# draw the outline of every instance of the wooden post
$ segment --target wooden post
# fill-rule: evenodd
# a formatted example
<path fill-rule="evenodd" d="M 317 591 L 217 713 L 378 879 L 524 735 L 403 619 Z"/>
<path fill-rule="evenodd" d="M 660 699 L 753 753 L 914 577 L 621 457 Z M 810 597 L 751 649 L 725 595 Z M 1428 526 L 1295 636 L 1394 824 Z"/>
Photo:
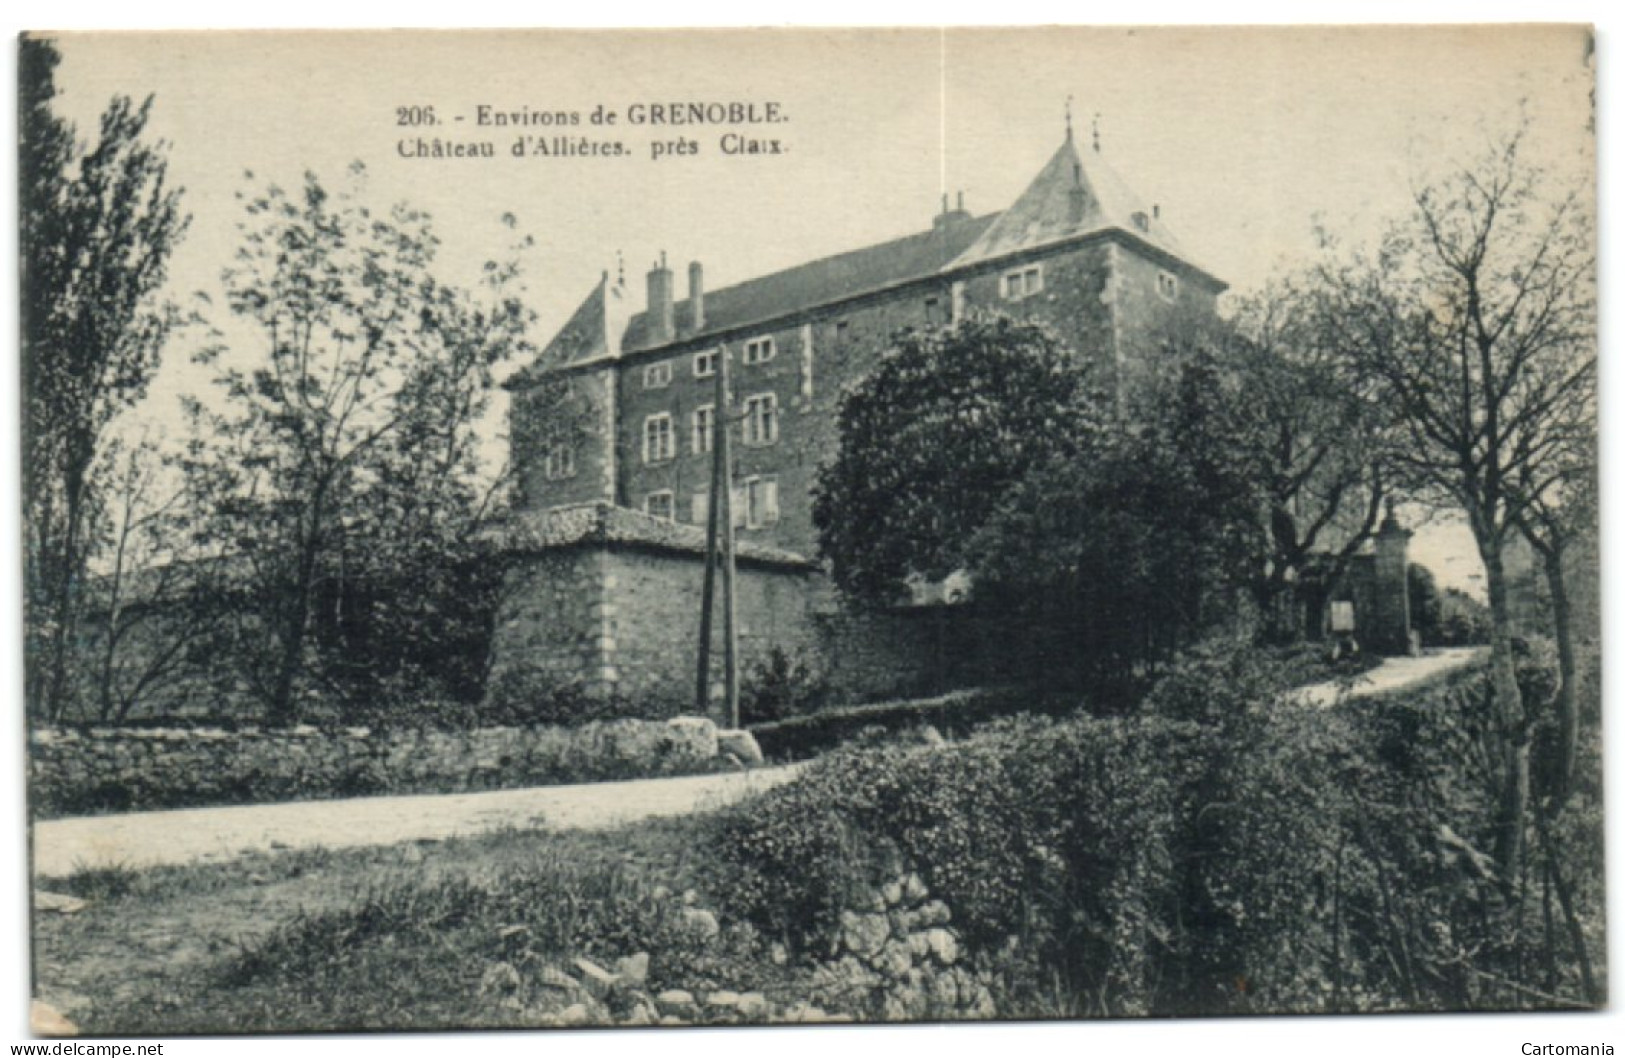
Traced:
<path fill-rule="evenodd" d="M 733 476 L 730 452 L 730 441 L 732 418 L 728 379 L 729 349 L 723 344 L 718 351 L 717 377 L 720 396 L 716 413 L 716 446 L 720 451 L 716 463 L 721 469 L 722 572 L 724 615 L 724 636 L 725 698 L 730 727 L 739 728 L 738 669 L 737 646 L 735 536 L 733 510 Z"/>
<path fill-rule="evenodd" d="M 720 506 L 719 495 L 726 479 L 723 463 L 723 448 L 717 443 L 718 423 L 722 420 L 726 405 L 722 373 L 720 369 L 721 351 L 717 355 L 720 367 L 714 372 L 715 382 L 711 429 L 711 480 L 707 510 L 707 527 L 695 699 L 695 711 L 697 716 L 708 716 L 710 712 L 710 658 L 716 573 L 718 559 Z"/>

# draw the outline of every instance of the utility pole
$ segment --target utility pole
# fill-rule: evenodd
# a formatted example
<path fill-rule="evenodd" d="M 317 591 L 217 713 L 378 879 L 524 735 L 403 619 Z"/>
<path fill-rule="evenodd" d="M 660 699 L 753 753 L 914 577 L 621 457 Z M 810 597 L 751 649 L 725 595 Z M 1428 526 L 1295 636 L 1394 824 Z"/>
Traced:
<path fill-rule="evenodd" d="M 732 472 L 729 441 L 732 419 L 728 380 L 729 353 L 725 344 L 716 351 L 715 394 L 712 415 L 712 469 L 707 518 L 707 532 L 695 698 L 696 714 L 707 715 L 710 711 L 710 660 L 717 565 L 722 566 L 724 639 L 725 703 L 730 727 L 739 727 L 735 577 L 736 573 L 732 493 Z"/>
<path fill-rule="evenodd" d="M 695 714 L 706 717 L 710 710 L 710 656 L 712 636 L 712 621 L 719 539 L 719 496 L 726 483 L 722 450 L 717 442 L 718 428 L 725 406 L 725 395 L 720 368 L 714 372 L 715 384 L 710 429 L 711 472 L 707 506 L 707 527 L 695 699 Z M 716 355 L 721 359 L 720 350 Z"/>
<path fill-rule="evenodd" d="M 725 343 L 718 350 L 717 378 L 720 396 L 716 413 L 718 455 L 715 464 L 721 468 L 722 571 L 724 615 L 725 702 L 731 728 L 740 727 L 737 643 L 735 535 L 733 507 L 733 473 L 730 450 L 732 420 L 731 391 L 728 380 L 730 354 Z"/>

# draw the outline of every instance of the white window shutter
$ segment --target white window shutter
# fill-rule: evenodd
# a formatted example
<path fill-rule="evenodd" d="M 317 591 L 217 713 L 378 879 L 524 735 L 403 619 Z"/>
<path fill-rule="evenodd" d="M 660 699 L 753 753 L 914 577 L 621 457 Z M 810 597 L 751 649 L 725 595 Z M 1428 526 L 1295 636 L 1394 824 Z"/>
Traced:
<path fill-rule="evenodd" d="M 776 524 L 779 518 L 779 509 L 777 481 L 769 479 L 760 483 L 762 494 L 762 516 L 761 523 L 765 525 Z"/>
<path fill-rule="evenodd" d="M 709 492 L 696 492 L 691 499 L 691 520 L 693 524 L 705 526 L 708 522 L 709 508 Z"/>

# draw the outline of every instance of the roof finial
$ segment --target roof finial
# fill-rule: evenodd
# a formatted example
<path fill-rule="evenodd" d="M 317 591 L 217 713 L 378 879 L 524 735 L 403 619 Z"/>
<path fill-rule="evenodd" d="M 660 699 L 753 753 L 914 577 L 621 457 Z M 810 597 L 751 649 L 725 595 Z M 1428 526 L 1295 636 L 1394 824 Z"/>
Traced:
<path fill-rule="evenodd" d="M 1065 111 L 1065 118 L 1066 138 L 1068 142 L 1072 141 L 1073 137 L 1072 110 L 1073 96 L 1069 93 L 1066 98 Z"/>
<path fill-rule="evenodd" d="M 1092 143 L 1093 149 L 1096 153 L 1100 153 L 1100 114 L 1097 110 L 1093 117 L 1092 128 Z"/>

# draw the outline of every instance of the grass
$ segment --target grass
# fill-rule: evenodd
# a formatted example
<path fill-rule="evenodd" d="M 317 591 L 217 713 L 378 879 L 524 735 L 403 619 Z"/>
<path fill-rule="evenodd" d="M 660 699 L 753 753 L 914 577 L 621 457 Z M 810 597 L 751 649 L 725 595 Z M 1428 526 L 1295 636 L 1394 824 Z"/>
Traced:
<path fill-rule="evenodd" d="M 337 851 L 319 849 L 250 856 L 223 865 L 80 869 L 64 879 L 40 879 L 40 887 L 75 892 L 93 903 L 75 916 L 40 916 L 35 925 L 35 958 L 42 998 L 67 997 L 67 1014 L 89 1033 L 121 1035 L 521 1026 L 534 1023 L 560 1001 L 558 995 L 535 984 L 541 969 L 583 955 L 607 964 L 640 950 L 651 953 L 648 990 L 756 986 L 789 1000 L 799 994 L 748 928 L 727 930 L 716 941 L 704 944 L 680 926 L 681 893 L 703 883 L 696 869 L 697 831 L 693 819 L 655 820 L 606 832 L 509 831 L 444 842 Z"/>
<path fill-rule="evenodd" d="M 73 872 L 54 886 L 53 890 L 94 902 L 103 902 L 119 899 L 128 895 L 136 889 L 140 875 L 138 871 L 123 862 L 103 865 L 90 865 L 81 861 L 76 863 Z"/>

